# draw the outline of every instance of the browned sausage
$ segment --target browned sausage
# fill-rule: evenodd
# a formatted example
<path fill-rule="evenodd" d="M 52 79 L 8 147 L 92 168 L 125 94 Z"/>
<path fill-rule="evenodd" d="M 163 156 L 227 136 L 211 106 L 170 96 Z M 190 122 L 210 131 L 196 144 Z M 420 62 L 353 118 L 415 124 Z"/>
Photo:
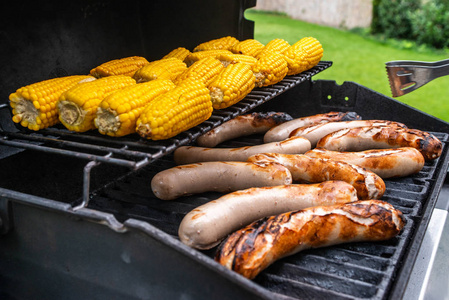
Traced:
<path fill-rule="evenodd" d="M 315 148 L 305 153 L 305 155 L 315 158 L 322 158 L 342 161 L 360 166 L 377 174 L 382 178 L 402 177 L 414 174 L 418 172 L 423 168 L 425 161 L 423 156 L 417 149 L 410 147 L 402 147 L 404 148 L 388 149 L 378 149 L 355 152 L 343 152 L 327 150 L 322 148 Z"/>
<path fill-rule="evenodd" d="M 243 115 L 242 115 L 228 121 L 198 137 L 196 141 L 199 147 L 214 147 L 222 142 L 243 136 L 246 136 L 254 134 L 261 134 L 278 125 L 293 119 L 289 114 L 282 112 L 269 112 L 265 113 L 259 112 Z"/>
<path fill-rule="evenodd" d="M 442 152 L 442 144 L 440 140 L 431 134 L 420 130 L 394 127 L 385 126 L 372 126 L 341 130 L 330 134 L 324 137 L 317 143 L 317 147 L 337 151 L 360 151 L 370 149 L 395 148 L 402 147 L 413 147 L 420 151 L 425 160 L 431 160 L 439 157 Z"/>
<path fill-rule="evenodd" d="M 164 170 L 156 174 L 151 181 L 151 187 L 155 196 L 163 200 L 172 200 L 182 196 L 210 191 L 214 191 L 226 193 L 252 187 L 257 187 L 281 185 L 292 183 L 292 178 L 288 169 L 280 164 L 272 163 L 264 163 L 258 164 L 243 162 L 207 162 L 180 166 Z"/>
<path fill-rule="evenodd" d="M 298 118 L 292 120 L 284 123 L 273 128 L 266 132 L 264 136 L 264 142 L 266 143 L 270 142 L 281 141 L 288 138 L 290 133 L 294 130 L 298 128 L 317 124 L 330 122 L 343 121 L 359 120 L 362 118 L 354 112 L 328 112 L 330 113 L 316 114 L 316 115 Z"/>
<path fill-rule="evenodd" d="M 384 181 L 376 174 L 361 167 L 344 162 L 318 158 L 314 158 L 304 155 L 297 155 L 273 153 L 265 153 L 255 155 L 249 158 L 248 161 L 257 163 L 266 162 L 275 162 L 283 165 L 289 169 L 292 175 L 293 181 L 316 183 L 331 180 L 339 180 L 344 181 L 354 186 L 357 191 L 357 195 L 359 199 L 379 199 L 383 196 L 386 187 Z"/>
<path fill-rule="evenodd" d="M 180 225 L 178 233 L 180 240 L 188 246 L 199 249 L 209 249 L 215 246 L 230 233 L 252 222 L 264 217 L 314 206 L 326 206 L 357 201 L 356 189 L 351 185 L 342 181 L 327 181 L 319 184 L 300 184 L 253 188 L 233 192 L 195 208 L 184 217 Z"/>
<path fill-rule="evenodd" d="M 404 226 L 404 220 L 401 212 L 388 203 L 377 200 L 367 200 L 325 207 L 314 207 L 264 218 L 253 223 L 233 233 L 222 243 L 216 253 L 215 260 L 225 267 L 238 273 L 249 279 L 255 278 L 260 272 L 279 259 L 299 252 L 306 249 L 324 247 L 341 243 L 365 241 L 377 241 L 388 240 L 399 234 Z"/>
<path fill-rule="evenodd" d="M 174 155 L 174 159 L 177 164 L 185 164 L 198 162 L 215 161 L 245 161 L 252 155 L 265 152 L 288 153 L 297 153 L 301 154 L 311 149 L 310 143 L 307 139 L 300 137 L 295 137 L 282 141 L 252 146 L 248 146 L 236 148 L 210 148 L 190 146 L 182 146 L 175 150 Z"/>
<path fill-rule="evenodd" d="M 311 143 L 312 148 L 315 148 L 318 141 L 323 137 L 333 132 L 344 129 L 351 128 L 363 127 L 368 126 L 389 126 L 406 127 L 404 124 L 396 122 L 383 120 L 354 120 L 356 121 L 335 122 L 331 122 L 298 128 L 292 131 L 289 136 L 301 136 L 307 138 Z"/>

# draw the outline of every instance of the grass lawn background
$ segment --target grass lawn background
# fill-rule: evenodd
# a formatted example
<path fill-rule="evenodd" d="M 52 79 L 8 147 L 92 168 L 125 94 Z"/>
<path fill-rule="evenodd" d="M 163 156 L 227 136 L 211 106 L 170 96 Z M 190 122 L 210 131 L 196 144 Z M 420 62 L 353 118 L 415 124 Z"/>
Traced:
<path fill-rule="evenodd" d="M 403 49 L 387 43 L 383 43 L 356 33 L 294 20 L 282 15 L 250 10 L 246 10 L 245 17 L 255 22 L 255 31 L 254 38 L 265 44 L 275 38 L 283 38 L 291 44 L 306 36 L 312 36 L 318 39 L 323 46 L 324 52 L 322 60 L 333 61 L 333 66 L 312 78 L 318 79 L 335 80 L 339 85 L 345 81 L 353 81 L 390 97 L 392 96 L 385 67 L 386 62 L 396 60 L 436 61 L 448 58 L 449 54 L 442 51 Z M 449 122 L 449 75 L 435 79 L 422 87 L 410 93 L 395 99 L 444 120 Z"/>

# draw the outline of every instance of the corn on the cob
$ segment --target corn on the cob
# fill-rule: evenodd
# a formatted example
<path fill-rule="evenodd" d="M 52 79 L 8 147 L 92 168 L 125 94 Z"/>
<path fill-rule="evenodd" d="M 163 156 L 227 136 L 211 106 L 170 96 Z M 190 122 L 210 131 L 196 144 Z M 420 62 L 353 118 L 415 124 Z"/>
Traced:
<path fill-rule="evenodd" d="M 127 135 L 135 132 L 137 120 L 147 104 L 159 96 L 167 92 L 175 87 L 174 83 L 170 80 L 164 79 L 156 79 L 151 81 L 126 87 L 109 95 L 102 100 L 98 107 L 94 123 L 100 133 L 106 135 L 118 137 Z"/>
<path fill-rule="evenodd" d="M 186 60 L 185 59 L 191 52 L 187 49 L 183 47 L 179 47 L 173 50 L 163 57 L 163 59 L 169 58 L 173 58 L 172 57 L 180 59 L 182 61 Z"/>
<path fill-rule="evenodd" d="M 228 50 L 237 43 L 240 42 L 235 38 L 230 36 L 226 36 L 218 39 L 211 40 L 207 42 L 202 43 L 196 46 L 193 50 L 193 52 L 203 51 L 208 50 L 216 50 L 221 49 Z"/>
<path fill-rule="evenodd" d="M 12 120 L 16 123 L 20 123 L 22 126 L 35 131 L 55 125 L 59 122 L 57 112 L 56 103 L 62 93 L 79 83 L 84 81 L 95 80 L 94 77 L 87 75 L 74 75 L 46 80 L 25 86 L 20 88 L 9 96 L 11 106 L 13 115 Z"/>
<path fill-rule="evenodd" d="M 235 64 L 231 64 L 224 68 L 220 73 L 208 87 L 210 92 L 212 103 L 214 109 L 221 109 L 226 108 L 242 100 L 255 86 L 255 77 L 250 66 L 243 63 L 237 63 Z"/>
<path fill-rule="evenodd" d="M 290 46 L 290 44 L 286 41 L 282 39 L 278 38 L 276 39 L 274 39 L 268 42 L 265 46 L 256 56 L 261 55 L 260 53 L 263 51 L 268 51 L 273 52 L 282 53 L 287 50 Z"/>
<path fill-rule="evenodd" d="M 149 81 L 157 79 L 165 79 L 174 80 L 183 72 L 187 69 L 186 64 L 182 61 L 176 58 L 171 57 L 173 58 L 169 58 L 153 61 L 136 71 L 133 77 L 138 83 Z"/>
<path fill-rule="evenodd" d="M 128 57 L 119 59 L 112 60 L 104 63 L 94 68 L 90 72 L 90 74 L 95 77 L 98 78 L 115 75 L 122 75 L 133 76 L 136 71 L 142 67 L 149 63 L 144 57 L 137 56 Z"/>
<path fill-rule="evenodd" d="M 192 65 L 194 63 L 202 59 L 207 57 L 211 57 L 215 58 L 222 54 L 229 54 L 233 53 L 227 50 L 206 50 L 204 51 L 194 52 L 190 54 L 186 57 L 184 61 L 188 67 Z"/>
<path fill-rule="evenodd" d="M 239 62 L 242 63 L 252 66 L 253 65 L 257 62 L 256 58 L 252 56 L 239 54 L 229 53 L 231 54 L 221 54 L 216 57 L 225 67 L 229 65 L 230 64 L 234 64 Z"/>
<path fill-rule="evenodd" d="M 207 86 L 219 73 L 224 67 L 222 63 L 218 60 L 212 57 L 206 57 L 196 62 L 186 69 L 183 73 L 179 75 L 175 81 L 175 84 L 179 84 L 179 83 L 188 78 L 192 78 L 197 80 L 201 80 Z"/>
<path fill-rule="evenodd" d="M 301 48 L 297 47 L 293 47 L 291 46 L 283 53 L 284 57 L 287 62 L 288 70 L 287 75 L 295 75 L 300 73 L 308 69 L 309 69 L 309 63 L 307 59 L 307 53 Z"/>
<path fill-rule="evenodd" d="M 264 44 L 254 39 L 247 39 L 243 41 L 241 41 L 233 46 L 230 50 L 232 52 L 236 54 L 240 54 L 247 55 L 255 57 L 264 47 Z"/>
<path fill-rule="evenodd" d="M 277 83 L 283 79 L 286 75 L 288 71 L 288 67 L 284 55 L 276 52 L 267 51 L 263 51 L 263 53 L 259 55 L 259 58 L 257 62 L 253 67 L 253 72 L 256 77 L 256 87 L 268 86 Z"/>
<path fill-rule="evenodd" d="M 134 79 L 125 75 L 117 75 L 115 76 L 108 76 L 89 82 L 81 83 L 63 93 L 57 103 L 57 107 L 59 115 L 59 119 L 64 126 L 71 131 L 84 132 L 91 129 L 96 129 L 93 121 L 96 115 L 97 107 L 104 98 L 113 92 L 131 85 L 136 84 Z"/>
<path fill-rule="evenodd" d="M 306 37 L 301 39 L 300 40 L 291 46 L 294 48 L 299 48 L 303 50 L 306 54 L 306 60 L 308 61 L 308 65 L 307 69 L 309 69 L 313 67 L 318 64 L 321 59 L 323 55 L 323 49 L 321 44 L 316 38 L 310 37 Z"/>
<path fill-rule="evenodd" d="M 192 79 L 187 79 L 173 89 L 151 101 L 144 109 L 137 122 L 137 133 L 144 138 L 155 140 L 168 139 L 203 122 L 211 116 L 213 110 L 209 92 L 206 86 L 200 81 Z"/>

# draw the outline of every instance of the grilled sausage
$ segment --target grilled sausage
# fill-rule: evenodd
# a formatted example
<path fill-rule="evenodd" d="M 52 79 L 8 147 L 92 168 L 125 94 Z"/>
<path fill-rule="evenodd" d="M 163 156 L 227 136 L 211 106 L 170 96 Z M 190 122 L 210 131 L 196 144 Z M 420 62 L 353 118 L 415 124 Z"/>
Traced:
<path fill-rule="evenodd" d="M 361 151 L 369 149 L 395 148 L 402 147 L 413 147 L 420 151 L 425 160 L 431 160 L 439 157 L 442 152 L 442 144 L 440 140 L 431 134 L 420 130 L 385 126 L 372 126 L 341 130 L 330 134 L 324 137 L 317 143 L 317 147 L 323 148 L 336 151 Z"/>
<path fill-rule="evenodd" d="M 303 127 L 295 129 L 290 133 L 289 137 L 296 136 L 301 136 L 307 138 L 311 143 L 312 148 L 315 148 L 318 141 L 323 137 L 331 133 L 342 129 L 362 127 L 369 126 L 383 126 L 402 127 L 407 128 L 404 124 L 396 122 L 383 120 L 354 120 L 356 121 L 331 122 Z"/>
<path fill-rule="evenodd" d="M 278 125 L 293 119 L 289 114 L 281 112 L 272 112 L 262 113 L 257 112 L 249 114 L 242 115 L 228 121 L 198 137 L 196 141 L 199 147 L 214 147 L 222 142 L 243 136 L 246 136 L 254 134 L 261 134 Z"/>
<path fill-rule="evenodd" d="M 174 159 L 177 164 L 185 164 L 198 162 L 217 161 L 245 161 L 252 155 L 259 153 L 268 152 L 285 153 L 292 154 L 296 153 L 301 154 L 311 149 L 310 143 L 307 139 L 300 137 L 295 137 L 282 141 L 252 146 L 248 146 L 236 148 L 210 148 L 190 146 L 182 146 L 175 150 L 174 155 Z"/>
<path fill-rule="evenodd" d="M 254 188 L 233 192 L 198 207 L 187 214 L 181 222 L 178 233 L 180 240 L 188 246 L 199 249 L 209 249 L 215 246 L 230 233 L 263 217 L 269 216 L 313 206 L 326 206 L 357 201 L 356 191 L 352 185 L 342 181 L 328 181 L 318 184 L 301 184 Z"/>
<path fill-rule="evenodd" d="M 252 187 L 257 187 L 281 185 L 292 183 L 292 178 L 288 169 L 280 164 L 274 163 L 264 163 L 258 164 L 243 162 L 208 162 L 179 166 L 164 170 L 158 173 L 152 178 L 151 185 L 152 190 L 155 196 L 163 200 L 172 200 L 182 196 L 210 191 L 214 191 L 226 193 Z"/>
<path fill-rule="evenodd" d="M 343 152 L 327 150 L 322 148 L 316 148 L 304 153 L 308 156 L 314 158 L 323 158 L 346 162 L 362 167 L 375 173 L 384 179 L 388 178 L 409 176 L 418 172 L 423 168 L 425 161 L 423 156 L 417 149 L 410 147 L 402 147 L 404 148 L 388 149 L 378 149 L 355 152 Z"/>
<path fill-rule="evenodd" d="M 297 155 L 273 153 L 265 153 L 254 155 L 247 160 L 255 163 L 270 162 L 275 162 L 283 165 L 289 169 L 292 175 L 293 181 L 313 183 L 321 182 L 329 180 L 339 180 L 344 181 L 354 186 L 357 191 L 358 199 L 379 199 L 383 196 L 386 187 L 384 181 L 376 174 L 361 167 L 347 163 L 328 159 L 314 158 L 304 155 Z"/>
<path fill-rule="evenodd" d="M 405 221 L 401 212 L 388 203 L 377 200 L 368 200 L 324 207 L 314 207 L 264 218 L 253 223 L 233 233 L 221 244 L 216 253 L 215 260 L 222 265 L 250 279 L 255 278 L 260 272 L 279 259 L 297 253 L 306 249 L 324 247 L 343 243 L 365 241 L 380 241 L 390 239 L 398 235 L 404 226 Z"/>
<path fill-rule="evenodd" d="M 316 115 L 298 118 L 292 120 L 279 125 L 267 131 L 264 136 L 264 143 L 280 141 L 287 139 L 292 131 L 298 128 L 317 124 L 330 122 L 343 121 L 359 120 L 362 118 L 354 112 L 331 112 L 327 113 L 321 114 L 316 114 Z"/>

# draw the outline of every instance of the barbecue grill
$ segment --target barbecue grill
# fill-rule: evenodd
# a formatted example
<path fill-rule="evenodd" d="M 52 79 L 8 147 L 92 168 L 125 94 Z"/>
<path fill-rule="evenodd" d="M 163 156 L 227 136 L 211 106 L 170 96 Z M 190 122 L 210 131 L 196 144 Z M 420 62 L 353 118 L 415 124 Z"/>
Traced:
<path fill-rule="evenodd" d="M 66 6 L 54 1 L 24 7 L 19 3 L 6 5 L 0 12 L 2 23 L 0 40 L 4 41 L 0 58 L 2 62 L 0 118 L 0 297 L 8 298 L 121 299 L 314 299 L 328 297 L 335 299 L 395 299 L 403 297 L 440 192 L 443 188 L 449 163 L 449 124 L 353 82 L 346 82 L 341 85 L 329 80 L 312 80 L 313 76 L 332 66 L 331 61 L 322 61 L 312 69 L 295 76 L 289 76 L 274 86 L 254 89 L 244 100 L 229 108 L 214 112 L 209 120 L 171 139 L 157 142 L 144 140 L 135 135 L 119 138 L 103 136 L 95 132 L 71 133 L 59 125 L 34 133 L 13 124 L 7 96 L 20 86 L 59 75 L 87 73 L 92 66 L 114 58 L 135 55 L 156 59 L 180 45 L 191 48 L 203 41 L 227 35 L 243 39 L 253 37 L 253 23 L 243 18 L 244 9 L 254 6 L 256 1 L 178 1 L 174 4 L 166 1 L 134 2 L 125 4 L 121 2 L 76 1 Z M 406 123 L 409 127 L 431 132 L 443 142 L 443 154 L 437 159 L 426 163 L 422 171 L 412 176 L 386 180 L 387 190 L 383 198 L 404 212 L 407 223 L 400 235 L 385 242 L 360 242 L 304 251 L 276 262 L 253 280 L 249 280 L 217 264 L 213 259 L 215 249 L 200 251 L 189 248 L 180 242 L 177 236 L 177 229 L 184 215 L 194 208 L 220 196 L 215 192 L 183 197 L 173 201 L 161 201 L 152 194 L 150 180 L 157 172 L 175 166 L 171 153 L 179 146 L 193 144 L 198 136 L 239 115 L 256 111 L 284 111 L 296 118 L 335 110 L 356 112 L 365 119 L 385 119 Z M 237 147 L 262 143 L 262 136 L 254 135 L 225 142 L 222 147 Z M 11 22 L 20 16 L 20 22 Z"/>

